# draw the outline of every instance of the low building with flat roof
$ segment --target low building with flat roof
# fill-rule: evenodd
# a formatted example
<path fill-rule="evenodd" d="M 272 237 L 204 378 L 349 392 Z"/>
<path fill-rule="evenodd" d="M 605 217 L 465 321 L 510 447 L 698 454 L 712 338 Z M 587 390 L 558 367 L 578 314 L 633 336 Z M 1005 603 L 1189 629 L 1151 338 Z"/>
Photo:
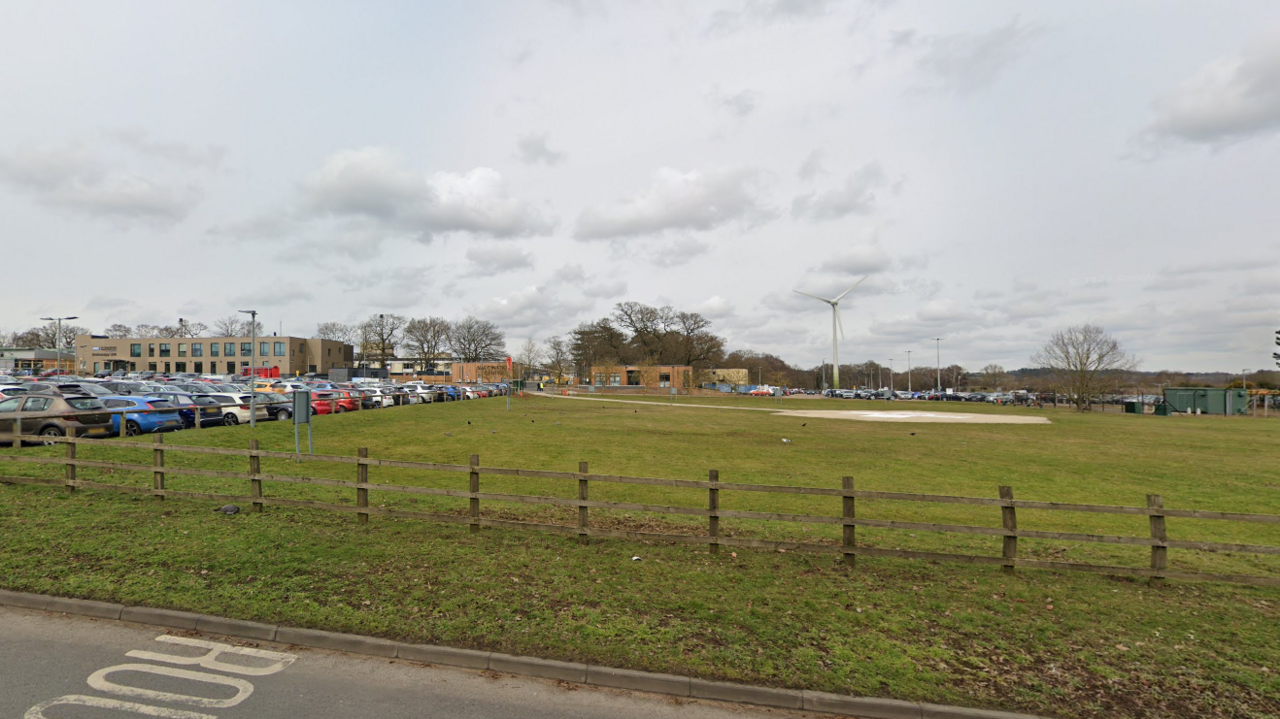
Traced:
<path fill-rule="evenodd" d="M 685 365 L 618 365 L 614 366 L 591 366 L 589 375 L 586 379 L 587 384 L 598 387 L 623 386 L 653 388 L 663 388 L 667 387 L 688 388 L 692 386 L 692 367 Z"/>
<path fill-rule="evenodd" d="M 250 367 L 276 369 L 281 377 L 310 373 L 327 374 L 333 367 L 351 367 L 354 356 L 354 346 L 339 341 L 282 336 L 256 337 L 256 348 L 252 337 L 140 337 L 113 339 L 90 335 L 78 335 L 75 342 L 76 373 L 91 374 L 104 370 L 149 371 L 167 374 L 185 372 L 200 374 L 247 374 Z"/>

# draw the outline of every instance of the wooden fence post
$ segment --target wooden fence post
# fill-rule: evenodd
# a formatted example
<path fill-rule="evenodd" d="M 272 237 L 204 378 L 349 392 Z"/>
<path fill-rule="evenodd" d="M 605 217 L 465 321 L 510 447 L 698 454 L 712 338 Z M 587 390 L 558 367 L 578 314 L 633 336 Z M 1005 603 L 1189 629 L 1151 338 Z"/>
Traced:
<path fill-rule="evenodd" d="M 65 467 L 66 487 L 68 491 L 74 493 L 76 488 L 74 483 L 77 478 L 76 474 L 77 466 L 75 462 L 77 454 L 76 449 L 77 445 L 73 443 L 67 443 L 65 446 L 65 456 L 68 461 Z"/>
<path fill-rule="evenodd" d="M 251 452 L 249 459 L 249 470 L 251 477 L 251 493 L 254 498 L 262 498 L 262 480 L 256 477 L 261 474 L 260 459 L 255 453 L 259 448 L 259 440 L 255 439 L 250 439 L 249 447 Z M 260 502 L 253 502 L 252 507 L 254 512 L 259 512 L 263 511 L 263 504 Z"/>
<path fill-rule="evenodd" d="M 1165 516 L 1161 514 L 1150 514 L 1149 519 L 1151 538 L 1161 544 L 1151 546 L 1151 559 L 1150 563 L 1153 570 L 1165 570 L 1167 563 L 1167 547 L 1162 544 L 1167 540 Z M 1147 495 L 1147 506 L 1152 509 L 1163 509 L 1162 495 Z M 1164 577 L 1158 574 L 1151 577 L 1150 582 L 1151 586 L 1162 586 Z"/>
<path fill-rule="evenodd" d="M 357 487 L 357 507 L 368 508 L 368 488 Z M 368 465 L 360 462 L 357 466 L 358 471 L 357 483 L 363 485 L 368 484 Z M 364 525 L 368 523 L 369 515 L 366 511 L 358 514 L 358 523 Z M 361 459 L 368 459 L 368 448 L 362 447 L 358 449 L 358 457 Z"/>
<path fill-rule="evenodd" d="M 119 415 L 120 424 L 119 431 L 119 436 L 122 440 L 127 437 L 127 418 L 125 412 L 121 411 Z"/>
<path fill-rule="evenodd" d="M 157 432 L 154 436 L 154 441 L 157 446 L 153 450 L 153 490 L 165 490 L 164 456 L 163 443 L 163 434 Z M 157 493 L 153 493 L 154 501 L 163 501 L 165 495 Z"/>
<path fill-rule="evenodd" d="M 709 525 L 709 535 L 713 540 L 710 546 L 711 554 L 719 554 L 720 544 L 716 540 L 719 535 L 719 518 L 718 514 L 719 506 L 719 489 L 711 487 L 708 491 Z M 713 484 L 718 484 L 718 470 L 712 468 L 708 473 L 708 481 Z"/>
<path fill-rule="evenodd" d="M 587 533 L 588 523 L 588 507 L 585 505 L 579 505 L 579 510 L 578 523 L 579 529 L 578 540 L 579 544 L 585 545 L 589 543 L 589 537 Z M 589 472 L 589 467 L 588 462 L 583 461 L 579 463 L 579 473 L 582 475 L 579 479 L 578 483 L 579 495 L 579 500 L 585 502 L 588 498 L 588 480 L 586 476 Z"/>
<path fill-rule="evenodd" d="M 854 550 L 856 546 L 856 526 L 851 524 L 844 524 L 842 533 L 843 553 L 843 563 L 849 567 L 854 567 L 856 563 L 856 554 Z M 843 496 L 843 519 L 854 519 L 856 511 L 856 498 L 851 496 Z M 842 480 L 842 488 L 847 491 L 854 491 L 854 478 L 846 475 Z"/>
<path fill-rule="evenodd" d="M 479 475 L 478 471 L 479 461 L 479 456 L 474 454 L 469 457 L 470 468 L 469 481 L 469 490 L 473 495 L 479 492 Z M 480 505 L 479 499 L 473 496 L 469 501 L 470 513 L 473 521 L 470 525 L 470 532 L 475 533 L 479 531 L 480 527 L 478 522 Z"/>
<path fill-rule="evenodd" d="M 1003 558 L 1010 561 L 1002 566 L 1002 572 L 1011 573 L 1015 571 L 1015 564 L 1011 561 L 1016 559 L 1018 539 L 1016 535 L 1004 535 L 1003 540 Z M 1016 509 L 1012 506 L 1001 506 L 1003 528 L 1008 531 L 1017 532 Z M 999 486 L 999 499 L 1013 501 L 1013 492 L 1011 486 Z"/>

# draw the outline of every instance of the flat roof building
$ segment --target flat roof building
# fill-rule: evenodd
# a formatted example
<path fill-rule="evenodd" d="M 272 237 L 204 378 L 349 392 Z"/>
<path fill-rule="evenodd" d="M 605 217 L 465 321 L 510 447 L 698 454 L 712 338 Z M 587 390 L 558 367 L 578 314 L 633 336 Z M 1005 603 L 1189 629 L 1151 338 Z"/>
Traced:
<path fill-rule="evenodd" d="M 150 371 L 166 374 L 184 372 L 200 374 L 247 374 L 252 363 L 257 368 L 276 368 L 281 377 L 313 373 L 326 374 L 334 367 L 348 367 L 353 364 L 354 352 L 352 345 L 332 340 L 277 336 L 257 337 L 257 348 L 252 337 L 143 337 L 111 339 L 90 335 L 78 335 L 75 342 L 76 372 L 89 375 L 103 370 Z"/>

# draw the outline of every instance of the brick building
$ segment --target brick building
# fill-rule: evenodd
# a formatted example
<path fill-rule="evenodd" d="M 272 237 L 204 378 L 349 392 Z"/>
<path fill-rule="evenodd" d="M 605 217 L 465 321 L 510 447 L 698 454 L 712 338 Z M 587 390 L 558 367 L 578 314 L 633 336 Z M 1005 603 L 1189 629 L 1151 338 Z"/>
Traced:
<path fill-rule="evenodd" d="M 641 366 L 628 365 L 624 366 L 615 366 L 592 366 L 588 377 L 584 378 L 586 383 L 597 387 L 624 386 L 655 388 L 671 387 L 688 388 L 692 386 L 692 366 L 663 365 Z"/>
<path fill-rule="evenodd" d="M 257 348 L 252 337 L 145 337 L 114 339 L 90 335 L 78 335 L 75 342 L 76 371 L 81 374 L 92 374 L 102 370 L 153 371 L 160 373 L 233 374 L 247 373 L 251 362 L 258 368 L 277 368 L 280 376 L 292 376 L 310 373 L 327 374 L 332 368 L 352 366 L 354 353 L 353 345 L 331 340 L 273 336 L 257 337 Z"/>

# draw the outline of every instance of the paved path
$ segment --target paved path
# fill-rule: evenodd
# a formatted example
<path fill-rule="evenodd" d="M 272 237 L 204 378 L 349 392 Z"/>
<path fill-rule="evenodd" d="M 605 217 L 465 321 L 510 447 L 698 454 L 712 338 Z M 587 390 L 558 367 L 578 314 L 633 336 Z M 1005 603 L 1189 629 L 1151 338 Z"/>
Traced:
<path fill-rule="evenodd" d="M 421 718 L 460 719 L 725 719 L 732 717 L 817 716 L 810 714 L 686 700 L 425 665 L 261 642 L 228 640 L 113 621 L 0 607 L 0 717 L 16 719 L 79 719 L 140 716 L 191 719 L 214 717 L 266 719 L 417 719 Z"/>
<path fill-rule="evenodd" d="M 910 408 L 889 410 L 783 409 L 673 402 L 659 402 L 640 400 L 609 399 L 586 396 L 559 395 L 529 392 L 529 396 L 567 400 L 623 403 L 644 405 L 652 407 L 692 409 L 717 409 L 768 412 L 780 416 L 905 423 L 986 424 L 1052 424 L 1048 418 L 1036 416 L 927 411 Z M 894 404 L 902 404 L 908 401 L 899 401 Z"/>

